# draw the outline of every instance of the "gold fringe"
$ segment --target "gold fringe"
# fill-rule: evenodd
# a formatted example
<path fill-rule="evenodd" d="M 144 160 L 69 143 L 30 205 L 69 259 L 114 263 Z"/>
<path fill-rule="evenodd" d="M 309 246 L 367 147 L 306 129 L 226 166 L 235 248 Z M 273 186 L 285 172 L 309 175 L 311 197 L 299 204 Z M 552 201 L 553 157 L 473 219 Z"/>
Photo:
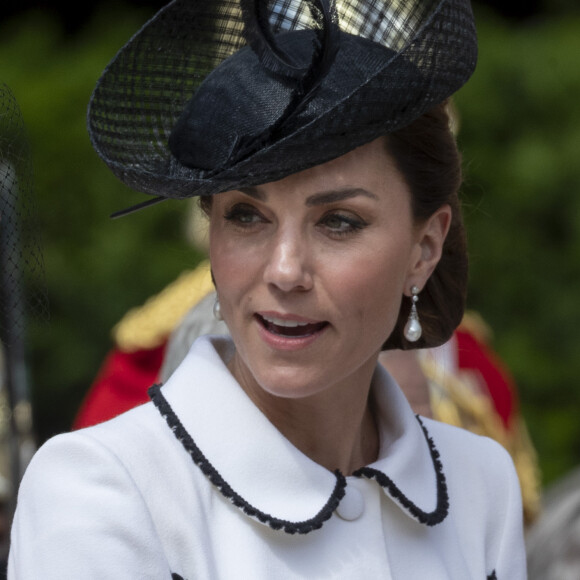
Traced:
<path fill-rule="evenodd" d="M 469 310 L 464 313 L 463 318 L 459 326 L 459 330 L 463 330 L 474 336 L 477 341 L 484 344 L 490 344 L 493 338 L 493 332 L 491 328 L 479 313 L 474 311 Z"/>
<path fill-rule="evenodd" d="M 113 338 L 118 348 L 125 352 L 133 352 L 138 350 L 155 348 L 163 344 L 188 311 L 203 298 L 213 290 L 209 261 L 204 259 L 193 271 L 185 272 L 158 294 L 150 298 L 141 306 L 130 310 L 113 329 Z"/>
<path fill-rule="evenodd" d="M 514 463 L 521 487 L 525 523 L 527 527 L 537 519 L 541 508 L 541 479 L 537 455 L 522 417 L 516 417 L 510 430 L 506 429 L 501 419 L 493 407 L 491 400 L 470 380 L 468 375 L 459 377 L 446 372 L 433 360 L 428 357 L 420 357 L 420 364 L 429 382 L 432 413 L 435 419 L 493 439 L 502 445 L 510 454 Z"/>

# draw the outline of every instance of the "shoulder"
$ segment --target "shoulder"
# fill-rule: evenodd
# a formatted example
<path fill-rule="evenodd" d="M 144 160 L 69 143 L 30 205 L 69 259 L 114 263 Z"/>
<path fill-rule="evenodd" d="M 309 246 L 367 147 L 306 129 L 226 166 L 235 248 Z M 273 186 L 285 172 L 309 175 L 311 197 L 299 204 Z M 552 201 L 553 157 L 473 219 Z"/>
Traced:
<path fill-rule="evenodd" d="M 113 419 L 91 427 L 57 435 L 46 441 L 37 451 L 28 465 L 20 486 L 19 499 L 30 494 L 46 497 L 63 489 L 72 488 L 75 493 L 104 485 L 126 489 L 139 485 L 139 473 L 156 472 L 155 462 L 160 458 L 167 455 L 166 447 L 173 444 L 172 432 L 165 425 L 162 418 L 151 403 L 146 403 Z"/>
<path fill-rule="evenodd" d="M 103 424 L 103 428 L 95 427 L 55 436 L 42 445 L 32 459 L 21 482 L 11 533 L 10 566 L 14 576 L 30 578 L 71 578 L 75 577 L 98 578 L 131 576 L 137 570 L 153 570 L 152 575 L 142 574 L 143 578 L 164 577 L 167 571 L 161 543 L 149 502 L 144 494 L 143 482 L 127 460 L 127 445 L 120 439 L 114 447 L 110 438 L 118 432 L 114 425 Z"/>
<path fill-rule="evenodd" d="M 439 452 L 449 492 L 450 512 L 454 526 L 464 539 L 471 538 L 483 539 L 486 552 L 486 561 L 494 563 L 498 578 L 520 578 L 525 570 L 525 553 L 523 539 L 523 515 L 520 485 L 511 456 L 500 444 L 490 438 L 478 435 L 463 429 L 428 419 L 422 419 Z"/>
<path fill-rule="evenodd" d="M 508 510 L 516 520 L 521 517 L 521 494 L 519 481 L 511 456 L 504 447 L 494 440 L 487 437 L 475 434 L 464 429 L 427 419 L 422 420 L 439 454 L 448 485 L 451 502 L 458 508 L 457 512 L 477 519 L 484 528 L 496 528 L 503 525 Z"/>
<path fill-rule="evenodd" d="M 144 408 L 140 407 L 104 423 L 91 427 L 57 435 L 46 441 L 36 452 L 26 470 L 21 486 L 21 491 L 39 480 L 43 487 L 47 489 L 46 483 L 53 475 L 72 486 L 81 475 L 88 482 L 93 475 L 106 473 L 106 467 L 110 471 L 123 469 L 123 458 L 126 449 L 143 440 L 136 435 L 139 429 L 140 417 L 144 415 Z"/>
<path fill-rule="evenodd" d="M 489 460 L 497 461 L 502 470 L 513 465 L 510 455 L 504 447 L 496 441 L 486 436 L 476 434 L 463 428 L 451 425 L 435 420 L 421 417 L 422 422 L 440 450 L 450 456 L 451 460 L 466 462 L 475 466 L 480 465 L 493 469 L 494 467 L 487 464 Z"/>

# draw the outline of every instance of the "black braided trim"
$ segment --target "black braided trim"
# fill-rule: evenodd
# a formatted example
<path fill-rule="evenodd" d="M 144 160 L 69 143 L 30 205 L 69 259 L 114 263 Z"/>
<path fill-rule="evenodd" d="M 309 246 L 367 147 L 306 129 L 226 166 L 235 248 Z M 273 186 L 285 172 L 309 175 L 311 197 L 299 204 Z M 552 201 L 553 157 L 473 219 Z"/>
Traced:
<path fill-rule="evenodd" d="M 327 504 L 312 518 L 301 522 L 292 522 L 276 518 L 265 513 L 254 507 L 234 491 L 202 453 L 182 424 L 166 400 L 161 392 L 161 385 L 153 385 L 148 391 L 149 396 L 170 428 L 192 458 L 195 463 L 216 488 L 237 507 L 249 516 L 254 518 L 276 530 L 282 529 L 289 534 L 305 534 L 322 527 L 323 523 L 331 517 L 345 493 L 346 480 L 339 470 L 335 470 L 336 484 Z"/>
<path fill-rule="evenodd" d="M 497 580 L 497 577 L 495 569 L 491 574 L 487 576 L 487 580 Z"/>
<path fill-rule="evenodd" d="M 370 479 L 375 479 L 382 487 L 387 489 L 391 495 L 421 523 L 431 526 L 441 523 L 448 516 L 449 500 L 447 486 L 442 464 L 440 460 L 440 455 L 436 448 L 434 443 L 427 430 L 418 415 L 416 416 L 428 444 L 431 456 L 436 473 L 437 487 L 437 505 L 435 510 L 429 513 L 425 512 L 408 499 L 392 480 L 382 472 L 373 468 L 364 467 L 353 473 L 354 476 L 363 477 Z"/>

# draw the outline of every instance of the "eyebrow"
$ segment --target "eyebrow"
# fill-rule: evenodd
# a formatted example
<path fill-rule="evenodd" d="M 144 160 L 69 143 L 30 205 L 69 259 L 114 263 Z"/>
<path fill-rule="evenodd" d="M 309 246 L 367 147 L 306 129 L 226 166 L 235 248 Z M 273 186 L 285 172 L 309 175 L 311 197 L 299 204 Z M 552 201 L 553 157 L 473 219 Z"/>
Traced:
<path fill-rule="evenodd" d="M 349 187 L 341 189 L 326 191 L 314 194 L 308 197 L 305 204 L 310 207 L 332 203 L 349 199 L 362 195 L 371 199 L 378 199 L 377 195 L 363 188 L 354 188 Z M 240 188 L 239 191 L 251 197 L 264 202 L 268 196 L 262 191 L 253 185 L 248 187 Z"/>
<path fill-rule="evenodd" d="M 261 201 L 265 201 L 266 197 L 267 197 L 265 193 L 256 187 L 252 186 L 247 187 L 238 188 L 238 192 L 239 191 L 251 197 Z"/>
<path fill-rule="evenodd" d="M 327 191 L 311 195 L 307 198 L 306 203 L 307 206 L 313 206 L 322 205 L 353 198 L 361 195 L 373 199 L 377 200 L 378 196 L 371 192 L 363 188 L 345 188 L 342 189 Z"/>

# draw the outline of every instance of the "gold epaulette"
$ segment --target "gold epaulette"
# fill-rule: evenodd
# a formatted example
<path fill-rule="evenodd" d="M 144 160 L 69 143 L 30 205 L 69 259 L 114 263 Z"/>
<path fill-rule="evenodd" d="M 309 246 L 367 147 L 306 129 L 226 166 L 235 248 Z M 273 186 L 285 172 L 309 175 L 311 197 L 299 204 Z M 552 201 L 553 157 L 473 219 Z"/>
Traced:
<path fill-rule="evenodd" d="M 467 376 L 460 377 L 447 371 L 430 357 L 421 357 L 420 364 L 429 382 L 432 411 L 435 419 L 456 426 L 465 428 L 474 433 L 490 437 L 505 446 L 507 445 L 507 432 L 489 397 L 479 392 L 476 385 L 470 384 Z"/>
<path fill-rule="evenodd" d="M 489 437 L 501 444 L 511 454 L 518 476 L 522 495 L 525 525 L 529 525 L 537 519 L 541 508 L 541 479 L 537 455 L 528 433 L 524 422 L 521 417 L 515 417 L 509 431 L 504 425 L 488 396 L 480 391 L 475 384 L 470 384 L 469 376 L 455 375 L 446 371 L 430 357 L 420 357 L 420 364 L 429 382 L 431 407 L 434 418 L 442 422 L 466 429 L 477 434 Z"/>
<path fill-rule="evenodd" d="M 139 350 L 156 348 L 164 343 L 172 332 L 190 309 L 209 293 L 213 290 L 209 261 L 205 260 L 198 265 L 196 269 L 182 273 L 178 278 L 159 293 L 149 299 L 141 306 L 130 310 L 113 329 L 113 338 L 118 348 L 125 352 L 133 352 Z"/>
<path fill-rule="evenodd" d="M 469 333 L 479 342 L 483 344 L 490 344 L 493 337 L 493 333 L 491 328 L 477 311 L 465 311 L 464 315 L 458 329 Z"/>

